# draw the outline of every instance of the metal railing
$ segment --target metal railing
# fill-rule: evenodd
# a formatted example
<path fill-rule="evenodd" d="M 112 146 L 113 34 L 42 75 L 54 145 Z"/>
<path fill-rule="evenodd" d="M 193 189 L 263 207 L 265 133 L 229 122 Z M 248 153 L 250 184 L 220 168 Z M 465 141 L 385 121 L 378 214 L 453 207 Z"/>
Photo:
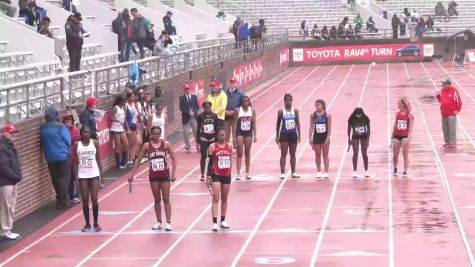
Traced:
<path fill-rule="evenodd" d="M 135 62 L 127 62 L 110 66 L 91 70 L 69 73 L 0 87 L 0 124 L 7 122 L 13 123 L 44 114 L 46 108 L 50 106 L 63 110 L 75 105 L 84 103 L 85 99 L 90 96 L 100 97 L 121 92 L 129 81 L 129 68 Z M 175 54 L 165 58 L 157 57 L 152 57 L 136 61 L 146 73 L 142 74 L 139 83 L 146 84 L 160 80 L 167 79 L 194 69 L 218 63 L 253 52 L 261 51 L 287 43 L 288 39 L 286 34 L 274 34 L 257 41 L 248 41 L 236 43 L 229 43 L 196 49 Z"/>

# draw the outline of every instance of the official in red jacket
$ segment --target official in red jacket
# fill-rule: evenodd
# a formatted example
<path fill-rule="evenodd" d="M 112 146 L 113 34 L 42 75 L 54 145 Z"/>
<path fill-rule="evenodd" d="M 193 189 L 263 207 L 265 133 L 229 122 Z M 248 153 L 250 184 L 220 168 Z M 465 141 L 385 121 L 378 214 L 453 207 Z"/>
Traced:
<path fill-rule="evenodd" d="M 462 102 L 460 96 L 458 92 L 451 84 L 450 80 L 443 81 L 443 88 L 435 94 L 440 105 L 441 112 L 442 118 L 442 125 L 445 143 L 444 146 L 445 147 L 455 148 L 456 144 L 456 129 L 457 121 L 456 116 L 460 111 L 462 106 Z"/>

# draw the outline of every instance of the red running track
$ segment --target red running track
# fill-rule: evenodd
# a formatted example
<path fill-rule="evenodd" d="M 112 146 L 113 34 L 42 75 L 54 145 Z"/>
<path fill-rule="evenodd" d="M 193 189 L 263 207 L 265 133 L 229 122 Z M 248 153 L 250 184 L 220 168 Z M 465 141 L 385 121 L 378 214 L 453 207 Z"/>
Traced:
<path fill-rule="evenodd" d="M 470 197 L 475 191 L 471 181 L 475 176 L 474 152 L 475 124 L 470 115 L 475 111 L 475 73 L 471 70 L 433 63 L 392 64 L 307 67 L 290 70 L 282 79 L 252 94 L 253 107 L 258 114 L 258 142 L 253 147 L 251 171 L 252 181 L 232 181 L 228 219 L 232 230 L 215 233 L 211 232 L 210 198 L 206 186 L 199 180 L 198 153 L 187 154 L 178 144 L 178 180 L 172 187 L 173 231 L 168 233 L 149 230 L 155 220 L 152 198 L 145 171 L 140 173 L 133 194 L 128 194 L 125 177 L 100 193 L 100 220 L 105 232 L 80 234 L 83 221 L 80 207 L 75 207 L 0 255 L 0 266 L 217 266 L 256 266 L 269 265 L 304 266 L 474 266 L 472 249 L 475 245 L 474 209 L 475 203 Z M 279 151 L 274 141 L 276 112 L 283 106 L 282 95 L 287 92 L 293 93 L 295 106 L 300 109 L 302 120 L 302 140 L 297 149 L 297 171 L 303 178 L 279 180 Z M 412 140 L 410 178 L 391 177 L 392 153 L 387 149 L 398 98 L 403 96 L 410 98 L 416 122 Z M 356 106 L 362 106 L 371 119 L 372 131 L 369 153 L 371 178 L 352 179 L 351 153 L 346 152 L 346 120 Z M 330 159 L 330 180 L 314 179 L 316 171 L 313 152 L 308 143 L 308 121 L 317 98 L 324 99 L 333 118 Z M 458 148 L 450 150 L 442 148 L 443 141 L 438 106 L 433 97 L 440 80 L 451 79 L 462 95 L 464 105 L 459 121 Z"/>

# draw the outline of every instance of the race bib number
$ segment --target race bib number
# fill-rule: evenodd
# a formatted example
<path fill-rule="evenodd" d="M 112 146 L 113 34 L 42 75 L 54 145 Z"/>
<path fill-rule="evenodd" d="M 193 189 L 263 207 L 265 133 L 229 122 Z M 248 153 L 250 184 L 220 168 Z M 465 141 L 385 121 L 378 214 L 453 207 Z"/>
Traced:
<path fill-rule="evenodd" d="M 406 130 L 407 128 L 407 121 L 405 120 L 398 120 L 397 124 L 397 128 L 400 130 Z"/>
<path fill-rule="evenodd" d="M 85 155 L 87 156 L 82 156 L 80 160 L 80 167 L 83 168 L 92 168 L 93 166 L 93 162 L 94 158 L 91 156 Z"/>
<path fill-rule="evenodd" d="M 250 131 L 251 129 L 251 121 L 241 121 L 241 130 L 244 131 Z"/>
<path fill-rule="evenodd" d="M 165 163 L 163 158 L 158 158 L 160 159 L 152 159 L 151 161 L 152 171 L 160 171 L 165 170 Z"/>
<path fill-rule="evenodd" d="M 218 159 L 218 168 L 221 169 L 226 169 L 230 168 L 231 162 L 230 157 L 228 156 L 220 156 Z"/>
<path fill-rule="evenodd" d="M 326 124 L 315 124 L 315 129 L 316 133 L 322 134 L 320 133 L 326 133 L 327 129 Z"/>
<path fill-rule="evenodd" d="M 366 132 L 366 127 L 364 126 L 358 126 L 360 127 L 355 127 L 355 134 L 360 135 L 365 134 Z"/>
<path fill-rule="evenodd" d="M 212 124 L 208 124 L 203 126 L 204 132 L 204 133 L 209 134 L 215 133 L 214 132 L 214 125 Z"/>
<path fill-rule="evenodd" d="M 288 130 L 294 130 L 295 128 L 295 121 L 293 120 L 286 120 L 285 123 L 285 128 Z"/>

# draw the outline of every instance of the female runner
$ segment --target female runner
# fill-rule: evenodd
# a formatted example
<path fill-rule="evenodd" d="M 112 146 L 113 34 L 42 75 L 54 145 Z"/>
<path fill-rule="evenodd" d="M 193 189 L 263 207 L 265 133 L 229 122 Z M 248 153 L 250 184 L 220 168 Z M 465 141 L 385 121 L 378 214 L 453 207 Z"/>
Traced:
<path fill-rule="evenodd" d="M 237 173 L 236 180 L 240 180 L 240 175 L 243 152 L 243 148 L 244 146 L 244 151 L 246 171 L 246 179 L 248 180 L 252 178 L 249 174 L 250 164 L 251 157 L 250 154 L 252 142 L 257 142 L 257 131 L 256 116 L 255 111 L 251 107 L 251 102 L 249 96 L 244 96 L 242 100 L 241 105 L 238 109 L 237 108 L 235 114 L 235 118 L 236 116 L 234 129 L 236 129 L 235 136 L 232 140 L 237 140 L 237 156 L 236 163 L 237 167 L 236 169 Z"/>
<path fill-rule="evenodd" d="M 167 116 L 163 111 L 163 106 L 160 104 L 155 107 L 155 112 L 148 115 L 147 121 L 149 132 L 152 127 L 159 127 L 162 129 L 160 139 L 162 140 L 166 140 L 166 136 L 165 134 L 167 126 Z"/>
<path fill-rule="evenodd" d="M 161 133 L 161 127 L 153 126 L 150 132 L 151 141 L 144 143 L 141 150 L 140 150 L 138 159 L 135 163 L 132 173 L 129 179 L 129 183 L 132 183 L 140 161 L 146 153 L 149 159 L 149 180 L 154 199 L 154 205 L 157 222 L 152 228 L 154 230 L 162 230 L 161 201 L 163 201 L 164 205 L 166 220 L 165 231 L 171 231 L 171 213 L 170 192 L 171 182 L 175 181 L 176 164 L 177 163 L 174 151 L 168 142 L 160 139 Z M 171 176 L 167 160 L 167 156 L 169 155 L 172 160 L 172 167 Z"/>
<path fill-rule="evenodd" d="M 98 232 L 102 230 L 98 223 L 99 206 L 98 203 L 98 191 L 103 187 L 101 179 L 102 168 L 99 153 L 99 146 L 97 141 L 91 139 L 91 129 L 87 126 L 83 126 L 80 131 L 81 140 L 74 144 L 74 158 L 75 156 L 74 165 L 74 170 L 77 174 L 76 186 L 80 188 L 83 207 L 83 212 L 86 224 L 81 231 L 83 232 L 87 232 L 91 230 L 91 226 L 89 216 L 89 198 L 92 202 L 93 218 L 94 222 L 93 227 L 96 232 Z"/>
<path fill-rule="evenodd" d="M 220 229 L 229 229 L 229 225 L 225 220 L 227 209 L 227 202 L 231 181 L 232 157 L 232 151 L 233 147 L 232 143 L 226 143 L 226 133 L 224 129 L 220 129 L 217 133 L 217 141 L 209 146 L 208 152 L 207 183 L 208 187 L 211 187 L 212 195 L 212 219 L 213 223 L 212 228 L 213 231 L 218 231 L 217 216 L 218 218 L 218 207 L 221 198 L 221 212 Z"/>
<path fill-rule="evenodd" d="M 200 181 L 205 181 L 205 174 L 206 160 L 208 156 L 208 149 L 210 145 L 216 141 L 216 131 L 218 127 L 218 118 L 216 114 L 211 111 L 212 102 L 205 100 L 202 105 L 204 109 L 204 111 L 198 115 L 197 130 L 197 140 L 199 140 L 201 157 L 200 160 L 200 171 L 201 176 Z"/>
<path fill-rule="evenodd" d="M 139 105 L 137 103 L 138 96 L 136 91 L 132 91 L 127 93 L 126 97 L 128 102 L 125 105 L 127 128 L 128 129 L 127 134 L 129 146 L 129 155 L 128 153 L 129 161 L 129 165 L 133 165 L 137 155 L 137 151 L 139 150 L 141 143 L 141 133 L 140 129 L 141 127 L 142 117 L 140 113 Z"/>
<path fill-rule="evenodd" d="M 329 168 L 329 155 L 330 139 L 332 122 L 331 115 L 326 112 L 326 105 L 324 101 L 319 98 L 315 103 L 316 110 L 310 117 L 309 140 L 310 144 L 312 144 L 315 152 L 315 160 L 318 171 L 316 177 L 319 178 L 328 178 L 329 176 L 328 172 Z M 322 155 L 323 154 L 324 168 L 324 172 L 322 175 L 321 168 L 321 161 Z"/>
<path fill-rule="evenodd" d="M 123 169 L 127 167 L 128 159 L 128 150 L 127 129 L 127 123 L 125 123 L 125 114 L 124 107 L 126 102 L 124 97 L 120 94 L 116 99 L 114 103 L 113 108 L 111 115 L 111 125 L 110 130 L 113 137 L 114 144 L 115 148 L 115 157 L 116 163 L 118 168 Z"/>
<path fill-rule="evenodd" d="M 399 110 L 396 114 L 396 117 L 393 129 L 392 139 L 393 149 L 393 161 L 394 167 L 393 176 L 397 176 L 397 170 L 398 158 L 401 146 L 404 160 L 404 169 L 402 177 L 407 179 L 408 175 L 407 171 L 409 164 L 409 147 L 411 139 L 414 119 L 414 117 L 411 112 L 411 108 L 407 98 L 403 98 L 398 101 L 398 106 Z"/>
<path fill-rule="evenodd" d="M 364 113 L 363 109 L 358 107 L 353 112 L 350 116 L 348 120 L 348 146 L 353 148 L 353 170 L 354 168 L 353 178 L 358 178 L 357 168 L 358 162 L 358 155 L 360 144 L 361 146 L 361 151 L 363 159 L 365 172 L 365 177 L 369 177 L 368 170 L 368 159 L 367 150 L 369 146 L 370 132 L 370 120 L 366 114 Z"/>
<path fill-rule="evenodd" d="M 294 178 L 299 178 L 300 176 L 295 173 L 296 169 L 296 158 L 295 154 L 297 149 L 297 145 L 300 141 L 300 128 L 299 113 L 297 109 L 292 106 L 293 97 L 289 94 L 284 94 L 284 108 L 278 111 L 278 114 L 276 128 L 276 142 L 279 146 L 281 153 L 280 162 L 281 174 L 280 178 L 283 179 L 285 178 L 285 169 L 287 152 L 289 151 L 290 155 L 290 161 L 292 176 Z"/>

